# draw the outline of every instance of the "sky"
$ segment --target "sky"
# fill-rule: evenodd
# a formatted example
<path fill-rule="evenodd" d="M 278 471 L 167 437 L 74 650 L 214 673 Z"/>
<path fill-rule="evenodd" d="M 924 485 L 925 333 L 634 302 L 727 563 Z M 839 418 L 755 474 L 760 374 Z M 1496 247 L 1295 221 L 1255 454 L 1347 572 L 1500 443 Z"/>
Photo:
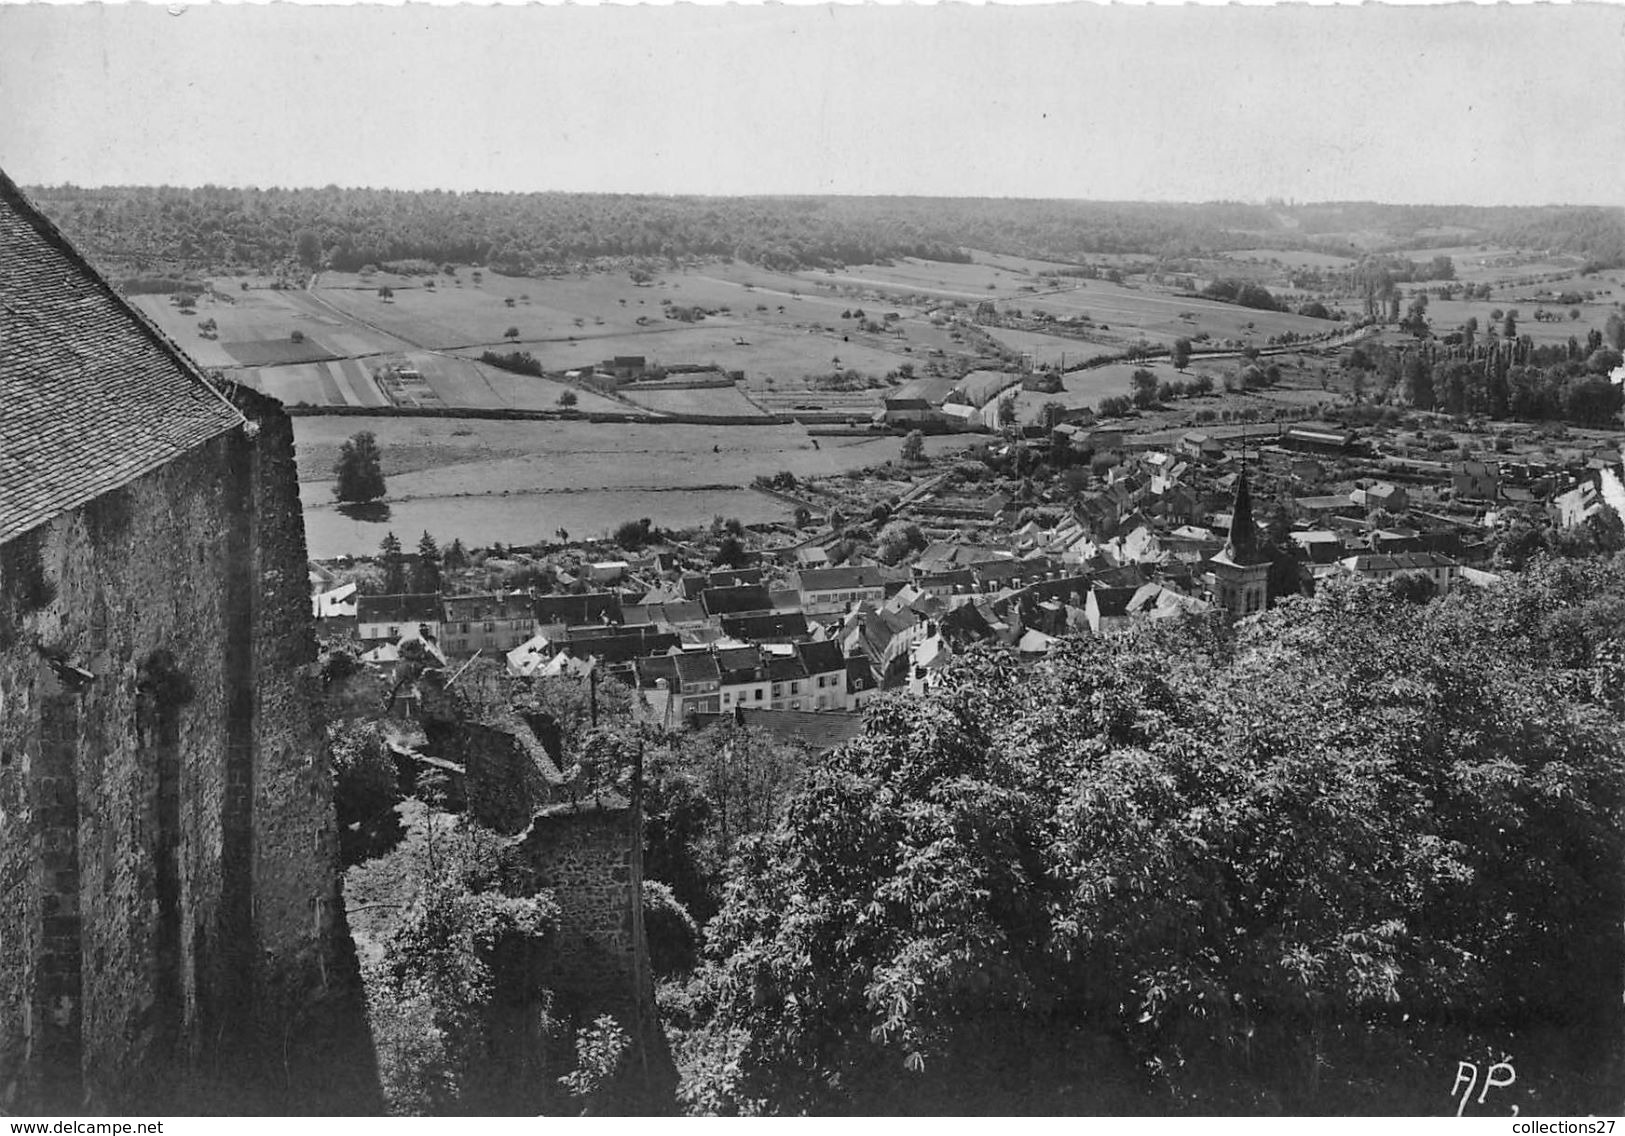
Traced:
<path fill-rule="evenodd" d="M 1452 204 L 1625 204 L 1625 6 L 1122 7 L 1079 3 L 1015 6 L 539 6 L 55 5 L 0 3 L 0 167 L 21 184 L 328 185 L 469 190 L 737 194 L 903 194 L 1127 200 L 1358 200 Z"/>

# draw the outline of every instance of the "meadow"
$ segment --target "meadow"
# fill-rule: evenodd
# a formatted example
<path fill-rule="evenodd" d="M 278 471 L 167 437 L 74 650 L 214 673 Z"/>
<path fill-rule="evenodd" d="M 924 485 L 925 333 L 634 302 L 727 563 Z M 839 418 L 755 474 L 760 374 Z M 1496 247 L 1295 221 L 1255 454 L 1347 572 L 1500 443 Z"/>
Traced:
<path fill-rule="evenodd" d="M 633 389 L 622 392 L 623 396 L 633 403 L 657 412 L 705 415 L 760 416 L 765 411 L 735 386 L 717 387 L 656 389 L 652 388 Z"/>
<path fill-rule="evenodd" d="M 387 530 L 415 534 L 426 529 L 444 542 L 458 536 L 470 545 L 545 540 L 557 527 L 593 536 L 627 519 L 648 516 L 670 526 L 700 523 L 719 513 L 749 522 L 787 518 L 791 505 L 748 489 L 754 477 L 788 471 L 800 478 L 840 474 L 898 460 L 902 439 L 892 434 L 812 438 L 798 426 L 715 427 L 668 424 L 593 424 L 577 421 L 525 422 L 304 416 L 294 421 L 310 555 L 322 557 L 371 552 Z M 339 510 L 332 498 L 332 469 L 344 440 L 361 429 L 373 432 L 380 446 L 388 485 L 387 520 L 357 521 Z M 927 453 L 957 452 L 975 440 L 964 435 L 927 438 Z"/>
<path fill-rule="evenodd" d="M 1069 409 L 1083 407 L 1095 409 L 1104 398 L 1132 395 L 1132 373 L 1142 366 L 1151 371 L 1160 381 L 1189 380 L 1191 373 L 1181 374 L 1165 362 L 1148 362 L 1143 364 L 1114 364 L 1068 374 L 1064 379 L 1064 390 L 1053 394 L 1022 390 L 1016 393 L 1017 422 L 1025 425 L 1041 422 L 1042 408 L 1049 403 L 1057 403 Z"/>

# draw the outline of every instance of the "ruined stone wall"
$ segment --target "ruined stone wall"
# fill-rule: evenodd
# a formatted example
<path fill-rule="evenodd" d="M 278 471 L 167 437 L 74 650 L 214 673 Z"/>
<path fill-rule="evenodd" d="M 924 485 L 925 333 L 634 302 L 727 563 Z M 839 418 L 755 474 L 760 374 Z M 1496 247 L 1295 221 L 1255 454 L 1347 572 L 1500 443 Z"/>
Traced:
<path fill-rule="evenodd" d="M 601 1014 L 612 1014 L 632 1038 L 633 1050 L 629 1070 L 633 1093 L 653 1111 L 669 1106 L 677 1078 L 654 1006 L 652 978 L 642 920 L 641 835 L 631 809 L 559 805 L 538 814 L 524 834 L 509 848 L 509 884 L 525 895 L 549 888 L 560 910 L 559 929 L 540 978 L 554 994 L 556 1010 L 565 1020 L 579 1027 Z"/>
<path fill-rule="evenodd" d="M 328 766 L 306 666 L 314 657 L 290 423 L 273 403 L 243 391 L 237 396 L 258 429 L 234 431 L 46 526 L 40 555 L 56 595 L 0 638 L 0 1108 L 27 1110 L 284 1112 L 370 1110 L 376 1103 L 353 955 L 338 900 L 336 834 Z M 93 675 L 84 681 L 42 652 Z"/>

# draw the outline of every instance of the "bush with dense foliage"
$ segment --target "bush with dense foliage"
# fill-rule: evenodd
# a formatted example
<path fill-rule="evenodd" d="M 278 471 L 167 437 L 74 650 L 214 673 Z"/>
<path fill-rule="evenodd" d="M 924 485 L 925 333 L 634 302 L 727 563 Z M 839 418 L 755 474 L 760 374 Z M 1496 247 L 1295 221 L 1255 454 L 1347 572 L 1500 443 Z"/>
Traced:
<path fill-rule="evenodd" d="M 1585 1113 L 1617 1106 L 1625 846 L 1625 565 L 1597 560 L 1544 562 L 1488 591 L 1466 589 L 1419 608 L 1382 585 L 1333 586 L 1275 609 L 1236 632 L 1206 618 L 1109 639 L 1068 639 L 1036 670 L 977 654 L 957 663 L 930 698 L 881 702 L 862 737 L 814 766 L 781 827 L 743 849 L 707 938 L 708 963 L 691 989 L 696 1027 L 685 1042 L 688 1100 L 697 1107 L 744 1112 L 1437 1112 L 1457 1060 L 1489 1050 L 1517 1054 L 1517 1083 L 1495 1110 Z"/>

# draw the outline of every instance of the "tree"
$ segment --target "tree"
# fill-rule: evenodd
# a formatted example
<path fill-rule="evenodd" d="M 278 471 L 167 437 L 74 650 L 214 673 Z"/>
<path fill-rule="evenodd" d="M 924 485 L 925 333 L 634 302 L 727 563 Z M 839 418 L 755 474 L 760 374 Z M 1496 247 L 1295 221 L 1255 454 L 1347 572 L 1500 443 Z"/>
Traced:
<path fill-rule="evenodd" d="M 441 568 L 441 555 L 437 544 L 429 532 L 425 530 L 417 547 L 418 560 L 412 571 L 412 591 L 419 593 L 438 593 L 442 587 Z"/>
<path fill-rule="evenodd" d="M 635 521 L 628 521 L 621 524 L 615 529 L 613 536 L 614 542 L 625 550 L 636 552 L 652 540 L 652 522 L 650 518 L 642 518 Z"/>
<path fill-rule="evenodd" d="M 558 395 L 557 403 L 560 407 L 568 409 L 577 405 L 578 401 L 578 397 L 575 391 L 571 390 L 565 390 Z"/>
<path fill-rule="evenodd" d="M 1007 427 L 1015 425 L 1017 420 L 1016 401 L 1014 394 L 1001 398 L 998 405 L 998 422 L 1001 427 Z"/>
<path fill-rule="evenodd" d="M 299 260 L 306 268 L 314 270 L 321 264 L 322 248 L 320 237 L 313 231 L 307 229 L 299 232 L 296 237 L 295 246 L 295 253 Z"/>
<path fill-rule="evenodd" d="M 514 1017 L 543 1019 L 549 993 L 537 982 L 544 949 L 558 928 L 559 909 L 548 894 L 528 898 L 507 896 L 500 889 L 499 840 L 494 834 L 419 806 L 416 810 L 422 832 L 390 854 L 356 870 L 353 884 L 363 896 L 381 895 L 395 901 L 379 905 L 401 911 L 383 938 L 381 958 L 366 964 L 367 1011 L 379 1058 L 379 1073 L 390 1112 L 409 1115 L 482 1115 L 545 1111 L 561 1093 L 548 1093 L 545 1062 L 534 1043 L 515 1035 Z"/>
<path fill-rule="evenodd" d="M 875 552 L 876 558 L 888 565 L 896 565 L 911 552 L 923 550 L 926 546 L 926 540 L 920 527 L 916 524 L 899 521 L 891 521 L 884 526 L 877 537 Z"/>
<path fill-rule="evenodd" d="M 1191 341 L 1183 336 L 1174 340 L 1171 350 L 1170 361 L 1176 370 L 1183 371 L 1189 363 L 1191 352 Z"/>
<path fill-rule="evenodd" d="M 407 590 L 407 578 L 403 550 L 399 540 L 391 530 L 380 543 L 380 561 L 384 574 L 383 589 L 385 594 L 404 594 Z"/>
<path fill-rule="evenodd" d="M 1611 312 L 1605 322 L 1603 333 L 1607 343 L 1617 350 L 1625 350 L 1625 320 L 1619 312 Z"/>
<path fill-rule="evenodd" d="M 517 326 L 511 326 L 505 330 L 504 335 L 506 339 L 517 339 L 519 336 L 519 330 Z"/>
<path fill-rule="evenodd" d="M 382 498 L 386 492 L 385 480 L 381 468 L 381 455 L 374 434 L 364 431 L 351 436 L 342 446 L 334 468 L 336 482 L 333 491 L 340 502 L 361 503 Z"/>
<path fill-rule="evenodd" d="M 445 569 L 451 571 L 464 569 L 468 566 L 469 558 L 460 538 L 455 538 L 445 551 L 442 562 Z"/>
<path fill-rule="evenodd" d="M 737 535 L 729 534 L 722 538 L 712 556 L 713 565 L 721 567 L 741 567 L 748 562 L 749 556 L 742 540 Z"/>
<path fill-rule="evenodd" d="M 801 1112 L 1062 1110 L 1087 1099 L 1095 1112 L 1190 1108 L 1204 1111 L 1433 1110 L 1435 1089 L 1394 1071 L 1433 1068 L 1452 1051 L 1516 1032 L 1574 1029 L 1587 1069 L 1609 1069 L 1623 1015 L 1618 999 L 1586 998 L 1586 990 L 1618 988 L 1625 790 L 1614 707 L 1625 697 L 1625 565 L 1543 566 L 1492 590 L 1413 607 L 1381 585 L 1334 582 L 1237 630 L 1211 618 L 1146 628 L 1117 639 L 1066 639 L 1035 669 L 973 651 L 954 663 L 927 698 L 883 703 L 869 714 L 864 735 L 811 766 L 780 827 L 739 850 L 722 909 L 707 925 L 707 965 L 695 986 L 708 1058 L 696 1064 L 694 1087 L 726 1106 Z M 1610 1100 L 1612 1079 L 1550 1065 L 1531 1099 Z"/>
<path fill-rule="evenodd" d="M 341 861 L 347 868 L 390 850 L 403 834 L 395 806 L 402 800 L 395 768 L 375 721 L 331 721 L 326 729 L 332 765 L 334 800 L 339 832 Z M 354 658 L 347 655 L 335 655 L 339 658 Z"/>
<path fill-rule="evenodd" d="M 1146 368 L 1137 368 L 1131 375 L 1133 403 L 1140 409 L 1148 409 L 1157 404 L 1157 381 L 1154 374 Z"/>
<path fill-rule="evenodd" d="M 913 464 L 922 462 L 924 458 L 924 442 L 923 433 L 917 429 L 910 432 L 904 437 L 900 452 L 900 459 L 906 463 Z"/>

